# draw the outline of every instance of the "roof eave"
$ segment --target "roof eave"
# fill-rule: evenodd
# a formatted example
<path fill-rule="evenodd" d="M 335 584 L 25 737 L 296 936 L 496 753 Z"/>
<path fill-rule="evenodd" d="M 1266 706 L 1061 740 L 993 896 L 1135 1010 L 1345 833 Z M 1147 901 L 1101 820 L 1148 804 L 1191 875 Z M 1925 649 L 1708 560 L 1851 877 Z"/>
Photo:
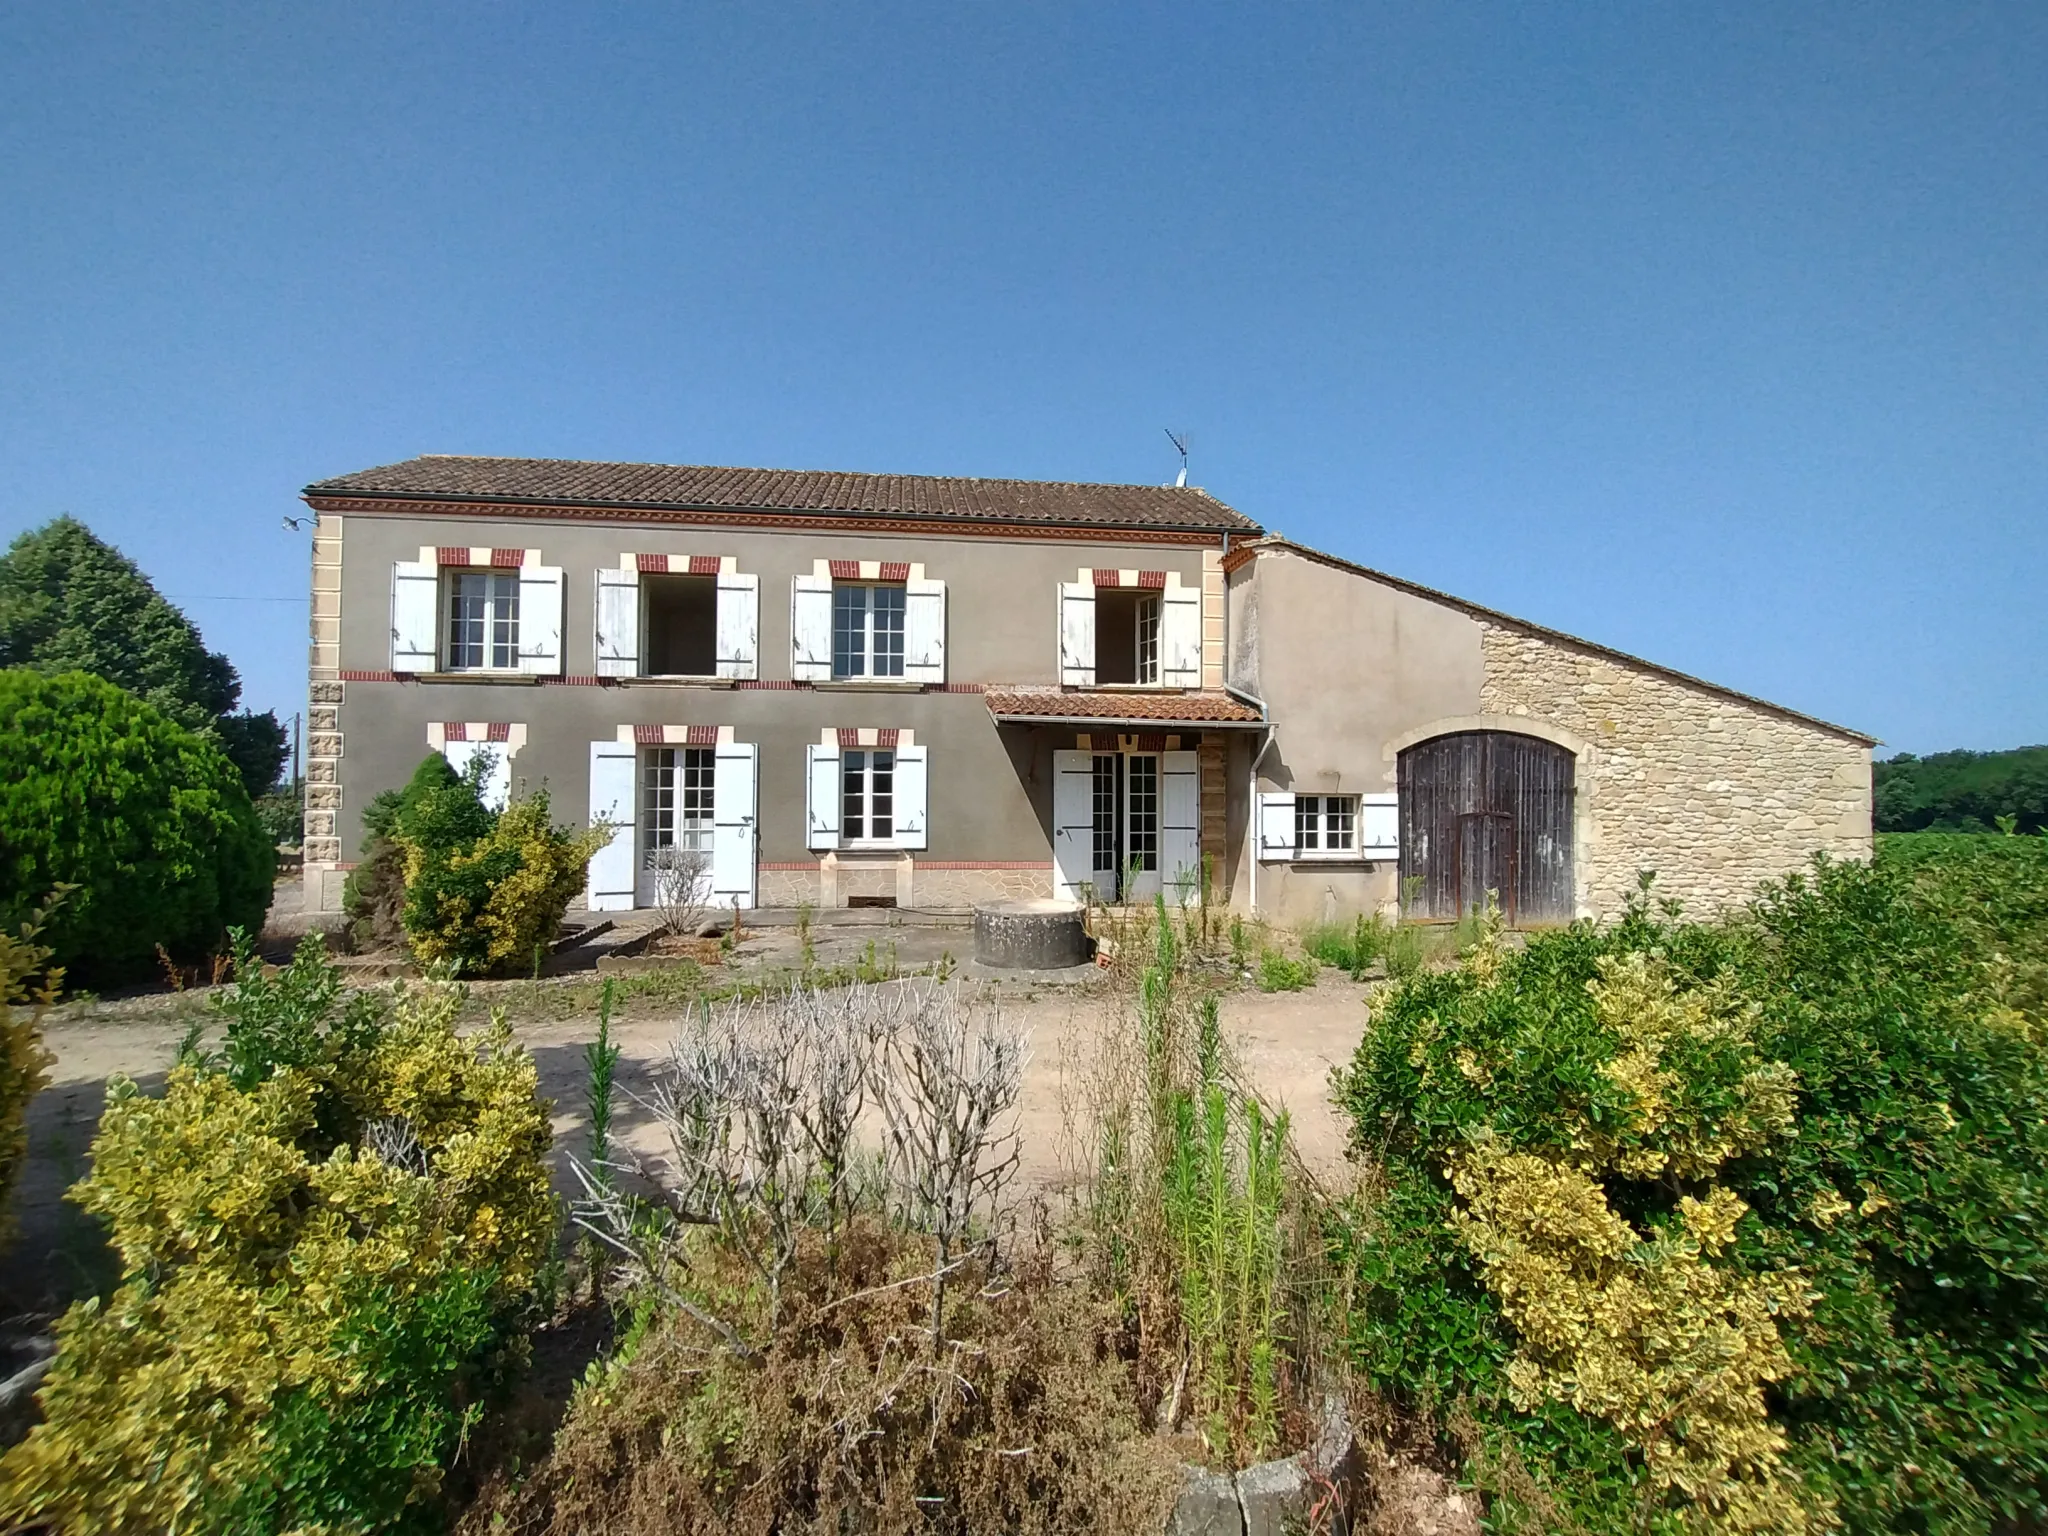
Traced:
<path fill-rule="evenodd" d="M 304 488 L 301 499 L 318 510 L 322 501 L 382 501 L 397 505 L 418 503 L 568 509 L 577 508 L 627 512 L 677 512 L 737 518 L 764 517 L 879 518 L 960 526 L 981 523 L 1025 527 L 1094 529 L 1108 533 L 1139 531 L 1221 537 L 1225 535 L 1261 536 L 1261 527 L 1231 509 L 1241 521 L 1233 526 L 1216 523 L 1116 522 L 1045 518 L 1019 515 L 962 516 L 958 514 L 898 510 L 774 507 L 675 501 L 621 501 L 598 498 L 553 498 L 329 488 L 316 484 Z"/>

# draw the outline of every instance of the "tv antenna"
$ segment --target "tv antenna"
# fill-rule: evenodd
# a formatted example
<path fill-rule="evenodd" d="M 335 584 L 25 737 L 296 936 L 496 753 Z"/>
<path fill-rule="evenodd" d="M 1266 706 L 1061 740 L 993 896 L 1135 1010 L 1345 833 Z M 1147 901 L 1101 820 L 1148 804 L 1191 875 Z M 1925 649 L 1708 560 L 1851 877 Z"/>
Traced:
<path fill-rule="evenodd" d="M 1165 428 L 1165 432 L 1181 459 L 1181 464 L 1175 483 L 1175 488 L 1183 488 L 1187 485 L 1188 463 L 1188 447 L 1189 435 L 1184 431 L 1177 434 L 1172 428 Z"/>

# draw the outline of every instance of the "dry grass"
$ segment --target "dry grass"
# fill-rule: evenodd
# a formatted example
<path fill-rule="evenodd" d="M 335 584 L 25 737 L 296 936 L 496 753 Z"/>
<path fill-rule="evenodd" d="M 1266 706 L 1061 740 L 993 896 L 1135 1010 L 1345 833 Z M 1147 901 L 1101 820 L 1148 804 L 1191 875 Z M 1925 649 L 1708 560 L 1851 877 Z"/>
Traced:
<path fill-rule="evenodd" d="M 757 1360 L 743 1361 L 685 1315 L 666 1312 L 583 1385 L 548 1457 L 517 1487 L 501 1482 L 474 1505 L 459 1529 L 536 1536 L 713 1532 L 994 1531 L 1061 1533 L 1158 1531 L 1179 1483 L 1167 1446 L 1143 1434 L 1131 1395 L 1132 1340 L 1112 1310 L 1056 1279 L 1044 1244 L 1009 1270 L 991 1267 L 984 1251 L 957 1272 L 945 1343 L 935 1354 L 928 1327 L 930 1243 L 865 1217 L 845 1232 L 835 1261 L 820 1236 L 808 1242 L 783 1287 L 781 1322 Z M 740 1271 L 706 1244 L 707 1280 L 743 1287 Z"/>

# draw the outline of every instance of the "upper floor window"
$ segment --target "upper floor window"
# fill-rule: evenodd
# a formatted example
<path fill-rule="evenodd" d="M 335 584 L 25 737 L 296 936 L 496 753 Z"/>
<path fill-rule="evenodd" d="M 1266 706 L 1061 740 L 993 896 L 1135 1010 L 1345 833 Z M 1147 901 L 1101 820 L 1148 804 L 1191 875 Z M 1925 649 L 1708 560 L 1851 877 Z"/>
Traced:
<path fill-rule="evenodd" d="M 1058 636 L 1060 680 L 1067 687 L 1093 688 L 1101 686 L 1199 688 L 1203 677 L 1203 595 L 1200 586 L 1184 585 L 1179 571 L 1083 569 L 1077 581 L 1060 583 Z"/>
<path fill-rule="evenodd" d="M 517 571 L 487 571 L 457 570 L 449 574 L 446 608 L 448 619 L 445 665 L 450 671 L 479 669 L 512 670 L 519 666 L 520 581 Z"/>
<path fill-rule="evenodd" d="M 1106 589 L 1096 593 L 1096 682 L 1100 685 L 1157 685 L 1160 680 L 1161 648 L 1161 597 L 1156 591 Z"/>
<path fill-rule="evenodd" d="M 562 669 L 563 570 L 538 563 L 538 550 L 427 546 L 418 560 L 393 562 L 390 619 L 390 667 L 395 673 L 416 675 L 451 672 L 559 675 Z"/>
<path fill-rule="evenodd" d="M 901 678 L 905 675 L 906 592 L 903 586 L 838 582 L 833 586 L 833 675 L 834 679 Z"/>
<path fill-rule="evenodd" d="M 622 556 L 616 566 L 597 569 L 594 644 L 597 676 L 604 677 L 708 678 L 753 679 L 757 674 L 759 618 L 759 578 L 739 571 L 734 556 L 635 553 Z"/>
<path fill-rule="evenodd" d="M 892 686 L 935 685 L 946 682 L 946 582 L 928 577 L 923 563 L 820 558 L 809 573 L 791 578 L 791 678 L 797 682 L 876 681 Z"/>

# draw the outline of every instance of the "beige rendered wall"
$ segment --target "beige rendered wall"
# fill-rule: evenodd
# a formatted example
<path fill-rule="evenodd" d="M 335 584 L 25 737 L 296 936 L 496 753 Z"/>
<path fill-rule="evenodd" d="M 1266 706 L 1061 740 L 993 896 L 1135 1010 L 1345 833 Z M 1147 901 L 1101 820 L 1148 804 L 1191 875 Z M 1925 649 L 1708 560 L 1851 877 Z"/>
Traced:
<path fill-rule="evenodd" d="M 1538 719 L 1583 739 L 1577 770 L 1581 828 L 1577 873 L 1582 911 L 1607 919 L 1617 915 L 1643 869 L 1657 871 L 1656 890 L 1698 915 L 1743 903 L 1759 882 L 1804 866 L 1817 850 L 1842 859 L 1867 859 L 1871 852 L 1870 747 L 1857 739 L 1561 640 L 1496 624 L 1483 627 L 1482 714 Z"/>
<path fill-rule="evenodd" d="M 431 722 L 500 722 L 525 726 L 525 740 L 510 764 L 517 785 L 550 787 L 558 820 L 580 822 L 587 811 L 588 745 L 628 725 L 727 725 L 760 748 L 760 901 L 767 906 L 821 898 L 820 858 L 804 846 L 805 749 L 825 728 L 909 728 L 931 751 L 929 848 L 918 855 L 910 896 L 919 906 L 951 906 L 1002 894 L 1049 894 L 1052 752 L 1073 745 L 1073 729 L 996 727 L 974 683 L 1058 683 L 1057 587 L 1084 567 L 1166 569 L 1221 603 L 1215 549 L 1128 541 L 662 527 L 622 522 L 324 515 L 319 517 L 314 553 L 313 712 L 309 742 L 308 901 L 318 910 L 337 905 L 342 865 L 359 856 L 362 808 L 376 791 L 402 784 L 427 750 Z M 630 679 L 610 686 L 481 677 L 420 682 L 376 678 L 390 666 L 390 567 L 430 544 L 533 548 L 565 571 L 564 672 L 572 680 L 594 673 L 594 570 L 616 567 L 621 553 L 727 554 L 760 579 L 760 686 Z M 790 683 L 790 580 L 822 558 L 918 561 L 948 586 L 948 691 Z M 837 896 L 898 893 L 895 858 L 847 856 L 838 861 Z M 1210 650 L 1221 673 L 1220 617 Z"/>
<path fill-rule="evenodd" d="M 1281 549 L 1265 551 L 1232 574 L 1229 653 L 1237 682 L 1263 699 L 1278 729 L 1258 765 L 1257 790 L 1358 795 L 1392 792 L 1394 765 L 1383 756 L 1384 742 L 1422 722 L 1477 713 L 1484 679 L 1480 624 L 1460 611 Z M 1260 862 L 1257 874 L 1259 911 L 1285 924 L 1346 919 L 1390 905 L 1397 896 L 1396 860 Z M 1257 831 L 1249 825 L 1243 831 L 1249 856 Z M 1249 883 L 1239 882 L 1232 895 L 1247 901 Z"/>

